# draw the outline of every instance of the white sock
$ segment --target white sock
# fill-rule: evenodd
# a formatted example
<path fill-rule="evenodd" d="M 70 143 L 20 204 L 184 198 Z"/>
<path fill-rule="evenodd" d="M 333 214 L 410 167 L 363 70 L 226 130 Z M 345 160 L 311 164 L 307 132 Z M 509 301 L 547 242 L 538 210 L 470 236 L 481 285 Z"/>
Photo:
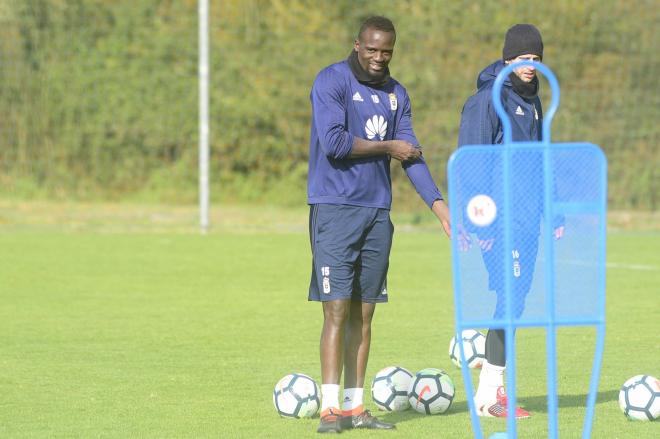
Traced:
<path fill-rule="evenodd" d="M 344 389 L 343 394 L 344 396 L 342 404 L 342 410 L 352 410 L 362 405 L 363 405 L 363 398 L 364 388 L 347 388 L 349 389 Z"/>
<path fill-rule="evenodd" d="M 485 404 L 489 405 L 495 402 L 498 388 L 504 385 L 504 373 L 505 367 L 491 364 L 486 361 L 484 361 L 480 374 L 478 388 L 474 400 L 483 405 Z"/>
<path fill-rule="evenodd" d="M 340 409 L 339 398 L 339 390 L 340 386 L 337 384 L 321 384 L 321 412 L 329 408 L 333 408 Z"/>

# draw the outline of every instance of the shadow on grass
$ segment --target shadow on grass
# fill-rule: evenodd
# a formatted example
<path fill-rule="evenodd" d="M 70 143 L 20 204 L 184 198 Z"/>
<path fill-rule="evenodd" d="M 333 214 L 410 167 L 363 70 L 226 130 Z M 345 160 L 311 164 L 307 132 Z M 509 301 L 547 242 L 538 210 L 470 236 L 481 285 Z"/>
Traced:
<path fill-rule="evenodd" d="M 395 423 L 405 422 L 412 419 L 417 419 L 426 415 L 419 413 L 412 409 L 401 412 L 378 412 L 377 416 L 386 422 Z M 433 416 L 441 417 L 464 416 L 464 414 L 468 412 L 468 406 L 466 401 L 462 401 L 458 402 L 454 402 L 446 413 Z"/>
<path fill-rule="evenodd" d="M 533 412 L 540 412 L 547 413 L 547 395 L 539 395 L 541 396 L 525 397 L 519 398 L 518 400 L 522 406 Z M 579 407 L 586 407 L 587 401 L 587 394 L 579 394 L 575 395 L 558 395 L 558 404 L 559 408 Z M 596 404 L 604 403 L 618 400 L 619 389 L 606 391 L 598 392 L 597 397 Z"/>
<path fill-rule="evenodd" d="M 537 396 L 517 398 L 520 405 L 532 412 L 543 413 L 547 413 L 547 395 L 540 395 Z M 405 422 L 411 419 L 425 416 L 411 409 L 401 412 L 379 412 L 374 414 L 386 422 L 395 423 Z M 574 395 L 558 395 L 558 404 L 559 408 L 586 407 L 587 394 L 578 394 Z M 467 400 L 453 403 L 448 412 L 437 416 L 448 417 L 458 415 L 463 415 L 469 411 Z M 597 393 L 597 404 L 615 401 L 618 399 L 619 390 L 610 390 Z"/>

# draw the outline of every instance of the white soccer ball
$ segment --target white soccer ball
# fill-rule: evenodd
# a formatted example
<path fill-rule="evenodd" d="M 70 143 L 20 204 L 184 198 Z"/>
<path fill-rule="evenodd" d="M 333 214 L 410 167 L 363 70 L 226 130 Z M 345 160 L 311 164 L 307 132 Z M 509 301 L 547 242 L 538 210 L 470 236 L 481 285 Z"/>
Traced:
<path fill-rule="evenodd" d="M 486 338 L 484 334 L 478 331 L 470 329 L 462 331 L 461 337 L 466 361 L 469 368 L 481 368 L 485 359 L 485 346 Z M 450 341 L 449 348 L 449 356 L 451 360 L 457 367 L 461 368 L 460 345 L 456 341 L 456 336 L 453 336 Z"/>
<path fill-rule="evenodd" d="M 273 393 L 273 403 L 279 415 L 288 418 L 308 418 L 314 416 L 318 411 L 320 407 L 320 390 L 318 385 L 312 378 L 307 375 L 299 373 L 293 373 L 285 376 L 276 383 Z"/>
<path fill-rule="evenodd" d="M 380 370 L 375 376 L 372 384 L 371 391 L 372 399 L 379 409 L 390 411 L 402 411 L 408 409 L 410 406 L 408 399 L 408 390 L 413 376 L 411 372 L 400 366 L 391 366 Z"/>
<path fill-rule="evenodd" d="M 412 408 L 418 412 L 424 414 L 437 414 L 446 412 L 450 407 L 454 397 L 455 391 L 454 383 L 446 372 L 439 369 L 431 368 L 426 368 L 416 373 L 411 381 L 408 393 L 409 401 Z"/>
<path fill-rule="evenodd" d="M 660 382 L 658 379 L 648 375 L 637 375 L 627 380 L 623 385 L 619 393 L 619 405 L 624 414 L 631 420 L 646 421 L 651 421 L 657 419 L 660 415 Z"/>

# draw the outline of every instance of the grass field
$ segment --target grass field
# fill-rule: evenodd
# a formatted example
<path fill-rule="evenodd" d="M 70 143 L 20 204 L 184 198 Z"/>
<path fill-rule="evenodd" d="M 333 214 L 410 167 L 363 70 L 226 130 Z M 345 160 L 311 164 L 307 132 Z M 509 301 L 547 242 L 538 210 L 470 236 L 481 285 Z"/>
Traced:
<path fill-rule="evenodd" d="M 288 372 L 299 371 L 319 379 L 318 341 L 322 317 L 318 304 L 306 302 L 310 262 L 305 210 L 286 211 L 270 208 L 228 208 L 215 213 L 216 228 L 204 236 L 195 231 L 195 208 L 168 208 L 0 203 L 0 438 L 41 437 L 267 438 L 314 437 L 318 419 L 293 421 L 277 417 L 270 397 L 275 382 Z M 384 420 L 397 422 L 398 431 L 378 434 L 364 431 L 346 432 L 349 437 L 473 438 L 460 371 L 451 364 L 446 351 L 453 329 L 453 298 L 451 287 L 449 242 L 431 222 L 410 227 L 404 214 L 395 218 L 396 232 L 389 279 L 390 304 L 377 307 L 368 377 L 384 366 L 398 364 L 414 371 L 427 367 L 445 368 L 457 384 L 457 395 L 448 414 L 428 417 L 409 412 L 381 415 Z M 660 438 L 660 423 L 627 422 L 617 405 L 618 389 L 627 378 L 642 373 L 660 376 L 660 252 L 660 234 L 655 223 L 643 231 L 614 226 L 608 235 L 607 338 L 593 433 L 594 438 Z M 580 438 L 595 332 L 589 328 L 565 328 L 559 332 L 559 375 L 560 437 Z M 544 331 L 519 330 L 518 401 L 533 412 L 533 419 L 518 422 L 519 438 L 539 438 L 547 435 Z M 505 430 L 504 420 L 484 420 L 484 434 Z"/>

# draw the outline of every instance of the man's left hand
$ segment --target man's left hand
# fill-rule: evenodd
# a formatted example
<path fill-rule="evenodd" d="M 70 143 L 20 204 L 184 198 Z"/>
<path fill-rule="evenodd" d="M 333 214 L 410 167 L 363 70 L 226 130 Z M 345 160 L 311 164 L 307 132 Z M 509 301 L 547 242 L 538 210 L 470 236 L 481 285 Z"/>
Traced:
<path fill-rule="evenodd" d="M 443 200 L 435 200 L 433 203 L 431 208 L 436 217 L 439 219 L 445 232 L 447 236 L 451 238 L 450 212 L 447 206 Z"/>

